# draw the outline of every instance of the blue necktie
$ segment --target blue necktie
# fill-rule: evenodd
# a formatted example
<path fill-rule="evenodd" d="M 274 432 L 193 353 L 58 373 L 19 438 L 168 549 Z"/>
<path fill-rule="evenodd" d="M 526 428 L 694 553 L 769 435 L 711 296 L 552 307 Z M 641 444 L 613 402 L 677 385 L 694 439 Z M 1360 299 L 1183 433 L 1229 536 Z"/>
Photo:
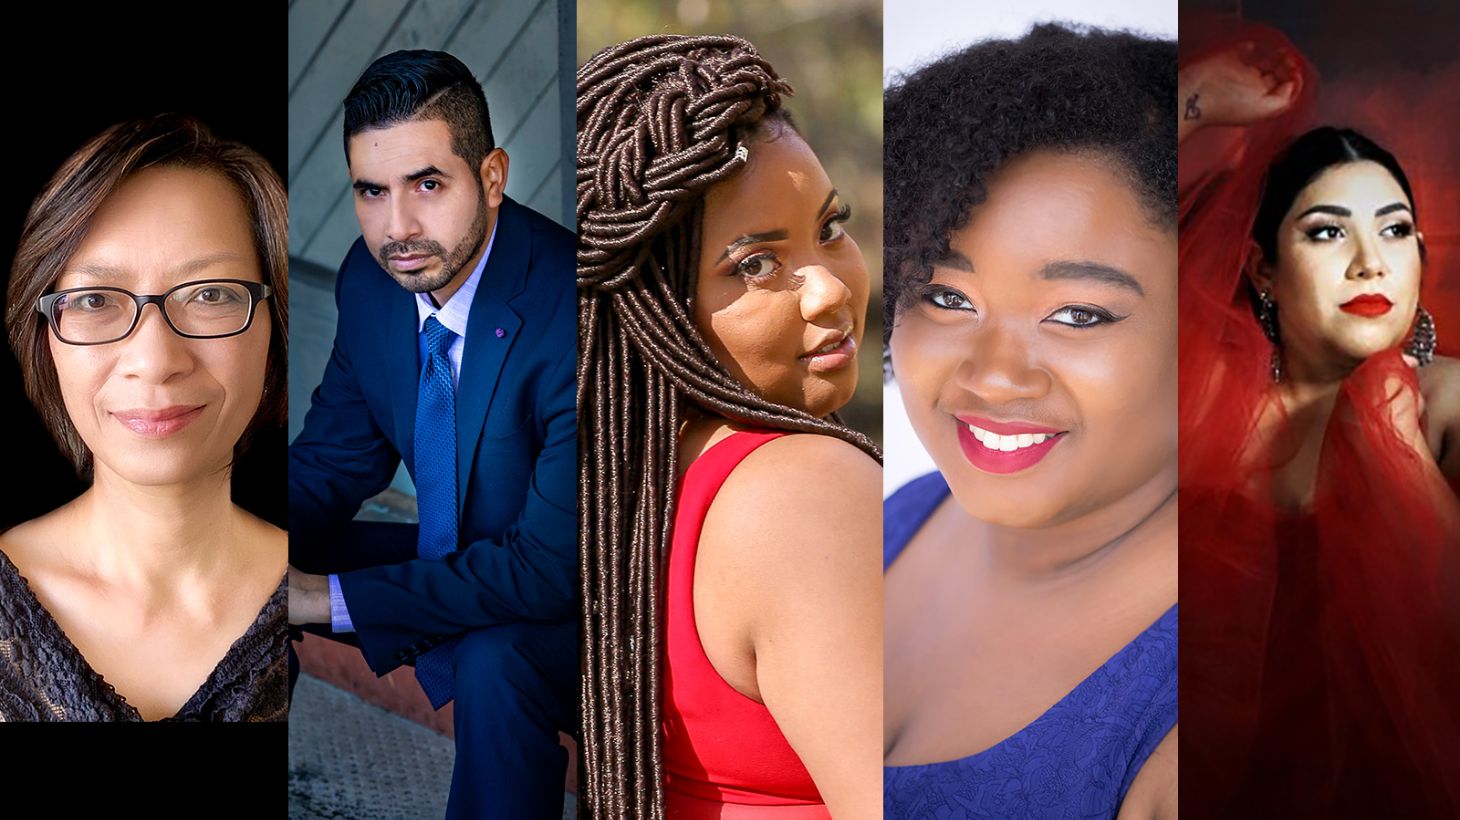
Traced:
<path fill-rule="evenodd" d="M 417 492 L 419 525 L 418 536 L 418 554 L 422 559 L 439 560 L 458 548 L 454 386 L 448 350 L 454 335 L 433 315 L 425 320 L 426 356 L 420 372 L 414 442 L 414 479 Z M 435 709 L 439 709 L 454 697 L 454 639 L 421 654 L 416 660 L 416 676 Z"/>

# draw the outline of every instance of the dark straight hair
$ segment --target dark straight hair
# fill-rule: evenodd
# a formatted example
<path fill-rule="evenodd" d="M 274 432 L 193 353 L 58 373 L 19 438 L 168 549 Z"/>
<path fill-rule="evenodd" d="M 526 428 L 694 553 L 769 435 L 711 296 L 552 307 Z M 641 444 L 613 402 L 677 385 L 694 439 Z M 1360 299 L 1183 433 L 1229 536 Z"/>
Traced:
<path fill-rule="evenodd" d="M 403 122 L 432 119 L 445 120 L 452 134 L 452 151 L 475 169 L 495 147 L 485 95 L 480 83 L 460 60 L 445 52 L 424 50 L 400 50 L 384 56 L 373 62 L 357 80 L 344 101 L 344 148 L 348 164 L 350 138 L 363 130 L 389 127 Z"/>
<path fill-rule="evenodd" d="M 245 206 L 264 282 L 273 290 L 265 303 L 271 319 L 269 353 L 262 399 L 254 418 L 235 449 L 235 455 L 243 451 L 259 428 L 287 423 L 288 300 L 287 193 L 276 171 L 258 152 L 239 143 L 218 138 L 200 121 L 187 115 L 165 114 L 118 123 L 88 141 L 67 159 L 35 199 L 23 225 L 10 276 L 6 314 L 9 342 L 19 362 L 27 394 L 62 450 L 83 477 L 91 472 L 91 455 L 66 410 L 49 344 L 47 324 L 34 306 L 52 287 L 83 241 L 98 211 L 111 195 L 136 174 L 151 167 L 180 167 L 218 174 L 233 186 Z"/>

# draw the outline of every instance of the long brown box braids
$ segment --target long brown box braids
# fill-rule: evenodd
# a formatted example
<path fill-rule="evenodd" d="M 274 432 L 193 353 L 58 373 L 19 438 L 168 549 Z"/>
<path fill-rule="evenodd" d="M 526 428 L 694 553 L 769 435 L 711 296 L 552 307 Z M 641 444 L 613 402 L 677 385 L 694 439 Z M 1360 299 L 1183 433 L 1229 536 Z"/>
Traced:
<path fill-rule="evenodd" d="M 839 423 L 767 401 L 734 379 L 712 354 L 693 322 L 690 300 L 695 290 L 701 209 L 706 188 L 738 172 L 748 160 L 735 152 L 763 119 L 775 116 L 790 88 L 748 42 L 737 37 L 656 35 L 610 47 L 590 58 L 577 72 L 577 263 L 580 347 L 578 376 L 580 561 L 583 604 L 583 723 L 580 807 L 591 818 L 662 818 L 660 567 L 669 542 L 675 506 L 678 431 L 687 401 L 711 413 L 756 426 L 835 436 L 881 458 L 871 439 Z"/>

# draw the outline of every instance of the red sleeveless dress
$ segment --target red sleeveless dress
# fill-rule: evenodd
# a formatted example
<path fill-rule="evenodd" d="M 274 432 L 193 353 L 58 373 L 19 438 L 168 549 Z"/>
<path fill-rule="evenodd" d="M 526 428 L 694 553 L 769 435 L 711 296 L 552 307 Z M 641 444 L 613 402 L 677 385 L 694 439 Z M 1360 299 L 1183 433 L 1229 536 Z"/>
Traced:
<path fill-rule="evenodd" d="M 772 817 L 778 820 L 830 818 L 814 783 L 766 707 L 733 689 L 714 669 L 700 642 L 694 614 L 693 587 L 696 553 L 706 513 L 727 477 L 751 451 L 785 433 L 738 432 L 712 446 L 688 467 L 681 482 L 669 556 L 666 603 L 663 711 L 666 814 L 676 820 L 722 819 Z"/>

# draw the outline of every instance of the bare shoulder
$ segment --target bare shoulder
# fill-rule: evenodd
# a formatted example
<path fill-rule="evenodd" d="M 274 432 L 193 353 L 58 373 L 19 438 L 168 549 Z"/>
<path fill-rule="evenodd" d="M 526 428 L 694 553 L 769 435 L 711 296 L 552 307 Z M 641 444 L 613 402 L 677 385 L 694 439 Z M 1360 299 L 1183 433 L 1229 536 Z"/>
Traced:
<path fill-rule="evenodd" d="M 242 525 L 242 532 L 246 547 L 242 552 L 267 577 L 272 577 L 274 585 L 283 577 L 287 568 L 288 556 L 288 532 L 242 509 L 238 508 Z"/>
<path fill-rule="evenodd" d="M 1433 419 L 1435 411 L 1444 410 L 1448 411 L 1445 417 L 1452 419 L 1460 412 L 1460 359 L 1444 356 L 1436 356 L 1430 365 L 1420 368 L 1417 372 L 1419 383 L 1426 402 L 1427 410 Z"/>
<path fill-rule="evenodd" d="M 23 575 L 28 576 L 45 572 L 47 567 L 46 559 L 59 557 L 64 551 L 63 534 L 66 530 L 66 505 L 36 518 L 20 523 L 0 534 L 0 548 Z"/>
<path fill-rule="evenodd" d="M 278 551 L 287 553 L 288 535 L 286 531 L 240 508 L 245 524 L 246 535 L 251 542 L 265 547 L 271 552 Z"/>
<path fill-rule="evenodd" d="M 726 479 L 706 515 L 700 541 L 697 578 L 708 574 L 768 607 L 783 593 L 806 595 L 818 587 L 831 593 L 866 574 L 881 580 L 881 467 L 873 458 L 847 442 L 821 435 L 795 434 L 768 441 L 747 456 Z"/>
<path fill-rule="evenodd" d="M 1438 356 L 1428 366 L 1418 369 L 1418 377 L 1424 401 L 1427 442 L 1439 465 L 1441 472 L 1452 481 L 1460 477 L 1460 359 Z"/>
<path fill-rule="evenodd" d="M 743 472 L 771 471 L 788 476 L 800 475 L 809 476 L 819 470 L 828 468 L 848 471 L 850 478 L 876 479 L 880 482 L 881 468 L 873 458 L 851 443 L 828 435 L 808 434 L 791 434 L 771 440 L 748 455 L 730 479 Z"/>
<path fill-rule="evenodd" d="M 1178 790 L 1178 727 L 1174 726 L 1149 756 L 1132 782 L 1117 815 L 1118 820 L 1174 820 L 1177 816 Z"/>
<path fill-rule="evenodd" d="M 731 527 L 743 548 L 769 552 L 767 558 L 783 557 L 781 553 L 840 541 L 850 536 L 872 535 L 880 544 L 881 488 L 881 467 L 875 460 L 850 443 L 827 436 L 796 433 L 770 441 L 749 454 L 726 479 L 707 516 L 705 534 L 714 537 L 722 526 Z M 870 525 L 877 528 L 870 532 L 863 531 Z"/>
<path fill-rule="evenodd" d="M 880 635 L 881 555 L 881 469 L 876 461 L 849 443 L 821 435 L 795 434 L 768 441 L 746 456 L 725 480 L 705 516 L 694 568 L 694 595 L 697 626 L 706 654 L 725 680 L 750 698 L 761 701 L 768 682 L 776 680 L 777 658 L 796 656 L 801 664 L 820 651 L 841 656 L 867 648 L 853 635 Z"/>

